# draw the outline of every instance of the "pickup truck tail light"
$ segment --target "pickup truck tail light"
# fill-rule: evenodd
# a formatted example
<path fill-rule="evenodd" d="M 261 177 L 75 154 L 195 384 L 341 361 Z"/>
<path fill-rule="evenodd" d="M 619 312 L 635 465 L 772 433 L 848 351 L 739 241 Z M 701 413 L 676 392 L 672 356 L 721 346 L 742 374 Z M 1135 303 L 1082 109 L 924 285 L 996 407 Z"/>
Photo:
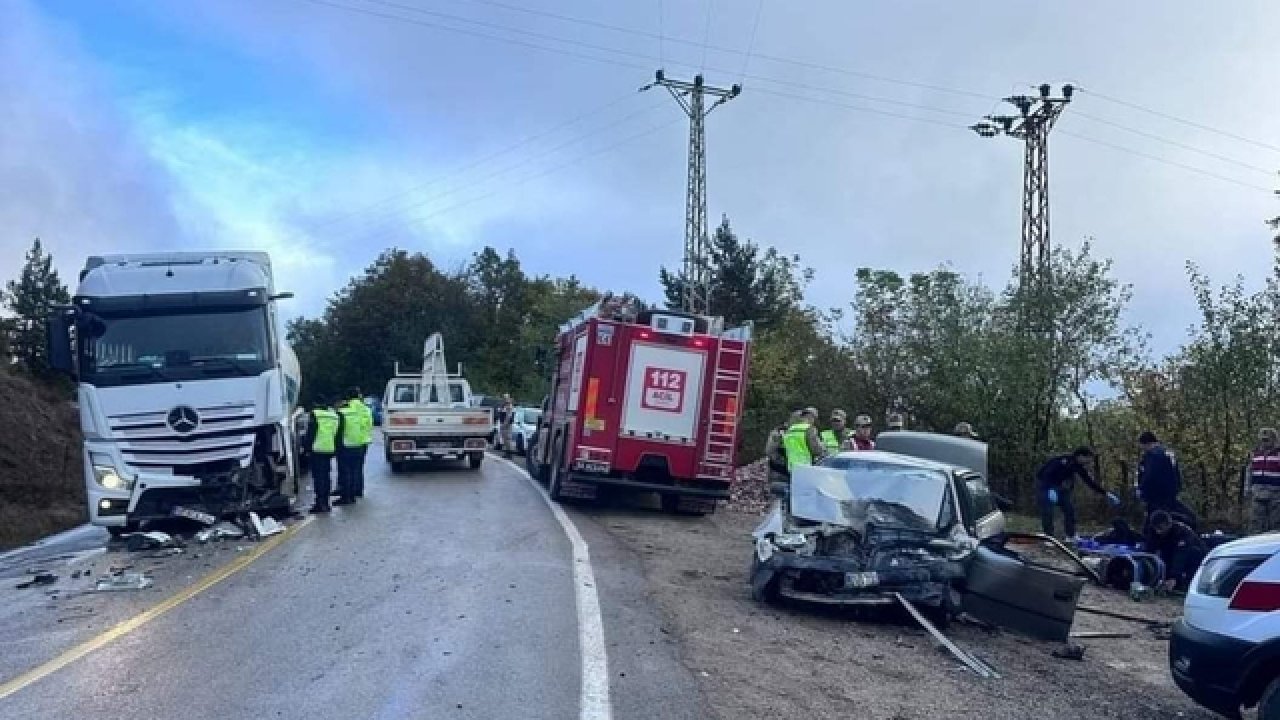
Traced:
<path fill-rule="evenodd" d="M 415 416 L 393 416 L 388 419 L 388 425 L 398 426 L 413 425 L 418 424 L 418 418 Z"/>
<path fill-rule="evenodd" d="M 463 418 L 463 424 L 470 425 L 486 425 L 490 424 L 490 420 L 488 418 L 481 416 L 472 416 Z"/>
<path fill-rule="evenodd" d="M 1280 583 L 1245 580 L 1241 583 L 1232 597 L 1229 608 L 1234 610 L 1260 612 L 1271 612 L 1280 609 Z"/>

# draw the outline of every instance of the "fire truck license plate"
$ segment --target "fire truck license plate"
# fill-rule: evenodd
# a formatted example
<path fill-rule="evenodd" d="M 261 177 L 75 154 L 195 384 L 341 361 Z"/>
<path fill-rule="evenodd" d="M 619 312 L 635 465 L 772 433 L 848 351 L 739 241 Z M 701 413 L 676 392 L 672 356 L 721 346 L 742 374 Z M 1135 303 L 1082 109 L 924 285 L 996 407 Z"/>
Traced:
<path fill-rule="evenodd" d="M 685 371 L 654 367 L 648 367 L 645 372 L 645 379 L 642 408 L 678 413 L 682 411 L 687 374 Z"/>

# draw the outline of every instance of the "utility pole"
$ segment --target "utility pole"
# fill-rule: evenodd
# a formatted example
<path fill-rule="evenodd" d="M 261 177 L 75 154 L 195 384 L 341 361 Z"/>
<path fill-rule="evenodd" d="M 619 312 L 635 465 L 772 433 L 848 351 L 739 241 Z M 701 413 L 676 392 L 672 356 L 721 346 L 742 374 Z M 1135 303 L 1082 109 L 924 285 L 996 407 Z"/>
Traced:
<path fill-rule="evenodd" d="M 710 278 L 708 251 L 706 176 L 705 118 L 716 108 L 740 94 L 742 86 L 735 84 L 726 89 L 706 85 L 701 74 L 696 75 L 691 83 L 666 78 L 662 70 L 657 70 L 653 82 L 640 89 L 645 91 L 655 86 L 666 87 L 690 119 L 685 241 L 683 264 L 683 310 L 697 314 L 709 313 Z M 708 96 L 716 99 L 708 108 L 704 100 Z"/>
<path fill-rule="evenodd" d="M 1019 279 L 1019 292 L 1035 294 L 1047 291 L 1051 255 L 1048 188 L 1048 140 L 1050 131 L 1072 97 L 1074 90 L 1072 85 L 1063 85 L 1061 97 L 1052 97 L 1050 84 L 1041 84 L 1038 97 L 1016 95 L 1003 99 L 1018 109 L 1017 115 L 988 115 L 970 128 L 981 136 L 988 138 L 1005 135 L 1022 140 L 1025 144 L 1022 231 Z"/>

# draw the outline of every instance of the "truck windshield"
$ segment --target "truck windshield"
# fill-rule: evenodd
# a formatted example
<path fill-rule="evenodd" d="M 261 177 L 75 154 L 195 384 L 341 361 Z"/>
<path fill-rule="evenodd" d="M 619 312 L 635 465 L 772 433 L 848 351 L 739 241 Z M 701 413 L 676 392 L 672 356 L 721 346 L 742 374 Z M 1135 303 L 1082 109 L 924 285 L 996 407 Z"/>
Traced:
<path fill-rule="evenodd" d="M 170 381 L 258 375 L 270 368 L 274 360 L 270 345 L 265 307 L 251 307 L 193 313 L 174 313 L 95 317 L 84 329 L 80 346 L 80 368 L 83 381 L 98 386 L 135 385 Z"/>

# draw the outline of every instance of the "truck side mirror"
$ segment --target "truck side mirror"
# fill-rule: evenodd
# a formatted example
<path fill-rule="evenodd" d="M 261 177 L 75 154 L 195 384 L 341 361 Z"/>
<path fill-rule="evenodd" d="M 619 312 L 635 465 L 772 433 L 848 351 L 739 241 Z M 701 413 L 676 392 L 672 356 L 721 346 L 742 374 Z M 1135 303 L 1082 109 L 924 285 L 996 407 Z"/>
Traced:
<path fill-rule="evenodd" d="M 46 336 L 48 360 L 52 369 L 66 374 L 74 378 L 76 373 L 71 337 L 72 321 L 74 317 L 72 310 L 65 308 L 57 308 L 52 316 L 46 319 Z"/>

